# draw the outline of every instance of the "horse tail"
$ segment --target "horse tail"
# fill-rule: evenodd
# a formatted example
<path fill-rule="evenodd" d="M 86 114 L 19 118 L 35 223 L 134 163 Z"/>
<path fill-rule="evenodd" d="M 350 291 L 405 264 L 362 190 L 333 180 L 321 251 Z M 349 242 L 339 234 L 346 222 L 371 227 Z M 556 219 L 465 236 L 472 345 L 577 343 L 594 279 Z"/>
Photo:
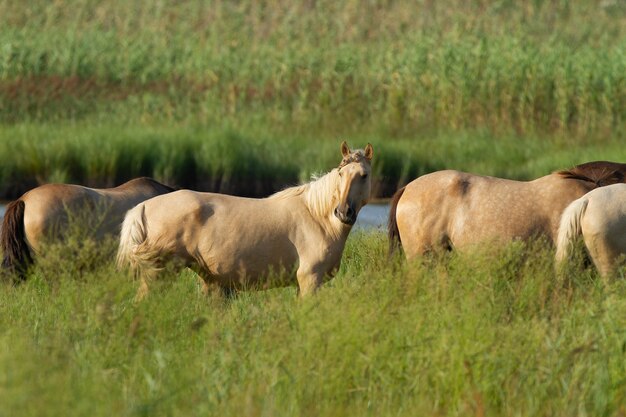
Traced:
<path fill-rule="evenodd" d="M 389 258 L 393 255 L 396 250 L 402 247 L 402 243 L 400 237 L 396 216 L 397 208 L 398 203 L 404 192 L 406 187 L 401 187 L 393 196 L 390 205 L 390 211 L 388 221 L 388 223 L 389 253 L 388 251 Z"/>
<path fill-rule="evenodd" d="M 556 244 L 556 253 L 555 257 L 557 265 L 561 265 L 570 255 L 572 250 L 573 242 L 582 232 L 581 222 L 587 208 L 589 200 L 583 197 L 576 200 L 569 205 L 564 211 L 561 217 Z"/>
<path fill-rule="evenodd" d="M 6 209 L 0 234 L 0 246 L 4 255 L 2 266 L 12 271 L 17 273 L 20 278 L 24 279 L 27 268 L 32 262 L 32 255 L 26 240 L 24 224 L 24 220 L 25 204 L 23 200 L 17 200 L 10 203 Z"/>
<path fill-rule="evenodd" d="M 145 205 L 141 203 L 128 211 L 123 221 L 120 236 L 120 242 L 117 254 L 116 264 L 119 269 L 129 266 L 135 271 L 141 265 L 141 257 L 139 256 L 139 247 L 144 244 L 147 238 L 147 231 L 145 217 Z"/>

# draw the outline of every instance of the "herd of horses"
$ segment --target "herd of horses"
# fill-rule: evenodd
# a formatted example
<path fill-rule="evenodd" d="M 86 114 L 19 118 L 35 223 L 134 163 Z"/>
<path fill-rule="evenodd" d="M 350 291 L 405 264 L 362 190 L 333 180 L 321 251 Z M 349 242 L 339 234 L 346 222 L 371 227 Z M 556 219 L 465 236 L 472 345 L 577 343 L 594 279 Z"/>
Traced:
<path fill-rule="evenodd" d="M 132 269 L 141 281 L 136 298 L 141 299 L 148 294 L 150 283 L 167 264 L 194 270 L 202 280 L 205 292 L 215 285 L 226 293 L 236 290 L 288 285 L 296 278 L 301 296 L 315 292 L 326 277 L 333 275 L 339 267 L 346 241 L 360 210 L 370 200 L 373 147 L 369 144 L 363 149 L 351 150 L 345 141 L 341 145 L 342 160 L 337 168 L 302 185 L 291 187 L 265 198 L 258 199 L 174 189 L 149 178 L 139 178 L 110 189 L 97 189 L 65 184 L 49 184 L 35 188 L 7 206 L 0 235 L 0 245 L 4 255 L 3 266 L 18 277 L 25 278 L 28 268 L 49 242 L 61 239 L 75 213 L 89 214 L 104 206 L 103 217 L 94 227 L 92 235 L 98 240 L 110 235 L 119 235 L 117 267 Z M 388 224 L 390 254 L 402 246 L 406 259 L 419 257 L 430 251 L 464 249 L 480 243 L 546 238 L 556 246 L 556 265 L 563 265 L 569 258 L 575 240 L 582 235 L 590 257 L 602 275 L 611 275 L 626 252 L 626 164 L 600 161 L 583 164 L 527 182 L 482 176 L 451 170 L 439 171 L 419 177 L 396 192 L 392 199 Z"/>

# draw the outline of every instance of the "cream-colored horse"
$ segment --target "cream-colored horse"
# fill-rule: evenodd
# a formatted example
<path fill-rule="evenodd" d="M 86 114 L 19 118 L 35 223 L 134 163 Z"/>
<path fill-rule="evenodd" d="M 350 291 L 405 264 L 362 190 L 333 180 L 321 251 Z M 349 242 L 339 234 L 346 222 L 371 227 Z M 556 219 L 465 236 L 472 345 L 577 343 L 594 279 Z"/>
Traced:
<path fill-rule="evenodd" d="M 30 190 L 7 206 L 0 236 L 0 242 L 4 255 L 3 266 L 17 272 L 23 279 L 26 268 L 32 263 L 34 254 L 41 250 L 43 242 L 62 237 L 68 225 L 69 217 L 74 216 L 80 220 L 90 220 L 90 216 L 100 218 L 92 220 L 99 222 L 93 234 L 96 238 L 101 238 L 108 234 L 117 233 L 126 211 L 148 198 L 174 191 L 174 189 L 149 178 L 139 178 L 127 182 L 117 187 L 108 189 L 96 189 L 70 184 L 46 184 Z M 87 227 L 94 227 L 93 223 Z"/>
<path fill-rule="evenodd" d="M 614 184 L 591 191 L 573 202 L 565 209 L 561 219 L 557 241 L 556 260 L 558 266 L 562 265 L 570 255 L 573 241 L 582 234 L 585 245 L 593 262 L 602 276 L 609 276 L 614 273 L 620 257 L 626 254 L 626 184 Z"/>
<path fill-rule="evenodd" d="M 274 272 L 283 272 L 287 282 L 291 281 L 295 272 L 301 296 L 312 293 L 321 285 L 325 275 L 332 276 L 339 266 L 346 240 L 361 208 L 370 199 L 372 146 L 368 144 L 365 150 L 351 151 L 344 141 L 341 147 L 343 159 L 339 167 L 312 182 L 285 190 L 263 199 L 255 199 L 183 190 L 148 200 L 129 211 L 123 223 L 118 254 L 118 267 L 131 266 L 142 280 L 136 298 L 142 299 L 148 292 L 148 284 L 165 262 L 170 260 L 193 269 L 203 278 L 206 291 L 209 284 L 216 284 L 225 290 L 266 287 L 286 284 L 286 282 L 268 282 Z"/>
<path fill-rule="evenodd" d="M 617 182 L 623 182 L 626 165 L 602 161 L 580 165 L 569 170 L 555 173 L 527 182 L 476 175 L 452 170 L 440 171 L 419 177 L 397 192 L 392 199 L 389 222 L 390 253 L 401 244 L 408 259 L 432 250 L 443 249 L 460 249 L 482 242 L 499 243 L 513 240 L 544 236 L 555 242 L 561 214 L 567 205 L 596 187 Z"/>

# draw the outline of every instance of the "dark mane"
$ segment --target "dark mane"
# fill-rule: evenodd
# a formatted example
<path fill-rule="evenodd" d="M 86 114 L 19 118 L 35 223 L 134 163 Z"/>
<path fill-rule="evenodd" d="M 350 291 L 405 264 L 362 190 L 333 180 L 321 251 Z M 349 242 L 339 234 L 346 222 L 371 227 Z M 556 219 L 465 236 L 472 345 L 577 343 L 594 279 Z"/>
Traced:
<path fill-rule="evenodd" d="M 626 164 L 606 161 L 594 161 L 578 165 L 570 169 L 558 171 L 555 173 L 567 179 L 574 179 L 592 182 L 599 187 L 619 183 L 626 183 Z"/>

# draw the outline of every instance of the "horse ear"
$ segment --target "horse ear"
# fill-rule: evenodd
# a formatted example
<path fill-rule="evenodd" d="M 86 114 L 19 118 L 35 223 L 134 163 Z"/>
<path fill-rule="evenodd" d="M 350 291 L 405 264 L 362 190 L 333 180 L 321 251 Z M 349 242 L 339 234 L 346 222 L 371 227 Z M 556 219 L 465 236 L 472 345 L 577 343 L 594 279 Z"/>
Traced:
<path fill-rule="evenodd" d="M 373 148 L 371 144 L 369 143 L 368 143 L 365 149 L 365 158 L 371 161 L 371 160 L 373 156 Z"/>
<path fill-rule="evenodd" d="M 343 141 L 341 145 L 341 151 L 343 156 L 345 157 L 349 155 L 350 155 L 351 152 L 349 147 L 346 141 Z"/>

